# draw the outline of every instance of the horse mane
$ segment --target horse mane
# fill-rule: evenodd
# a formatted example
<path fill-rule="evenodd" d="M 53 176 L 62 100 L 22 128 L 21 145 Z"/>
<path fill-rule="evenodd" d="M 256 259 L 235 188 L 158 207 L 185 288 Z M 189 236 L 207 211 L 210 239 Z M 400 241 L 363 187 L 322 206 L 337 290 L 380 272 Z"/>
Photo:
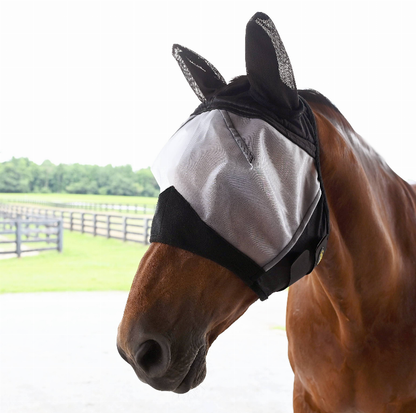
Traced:
<path fill-rule="evenodd" d="M 303 98 L 309 103 L 315 103 L 326 106 L 333 109 L 339 113 L 340 114 L 342 114 L 338 108 L 325 96 L 319 92 L 313 89 L 307 89 L 305 90 L 298 90 L 298 94 Z"/>
<path fill-rule="evenodd" d="M 313 110 L 313 111 L 321 114 L 332 122 L 338 129 L 341 133 L 345 141 L 348 141 L 351 146 L 356 149 L 358 155 L 364 148 L 368 154 L 371 153 L 371 157 L 377 161 L 375 162 L 380 162 L 384 164 L 385 162 L 375 150 L 357 133 L 343 114 L 326 96 L 315 90 L 311 89 L 305 90 L 298 90 L 299 96 L 306 100 Z"/>

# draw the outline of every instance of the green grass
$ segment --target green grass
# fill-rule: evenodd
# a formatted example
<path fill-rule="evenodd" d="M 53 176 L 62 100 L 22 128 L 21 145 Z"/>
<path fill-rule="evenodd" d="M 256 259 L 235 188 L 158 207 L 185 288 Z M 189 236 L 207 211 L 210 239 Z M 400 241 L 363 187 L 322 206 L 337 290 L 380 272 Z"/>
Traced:
<path fill-rule="evenodd" d="M 0 193 L 0 199 L 11 199 L 16 200 L 16 199 L 39 200 L 51 202 L 78 202 L 101 203 L 117 204 L 142 205 L 156 205 L 157 201 L 157 197 L 147 197 L 125 196 L 98 195 L 86 194 L 87 195 L 79 194 L 54 194 L 56 193 L 49 194 L 27 193 Z"/>
<path fill-rule="evenodd" d="M 283 326 L 274 326 L 273 325 L 272 330 L 275 330 L 286 331 L 286 328 Z"/>
<path fill-rule="evenodd" d="M 0 293 L 21 292 L 64 291 L 92 291 L 129 290 L 140 260 L 147 249 L 145 245 L 104 238 L 75 232 L 65 231 L 64 236 L 64 249 L 62 253 L 54 251 L 43 252 L 36 256 L 0 260 Z"/>

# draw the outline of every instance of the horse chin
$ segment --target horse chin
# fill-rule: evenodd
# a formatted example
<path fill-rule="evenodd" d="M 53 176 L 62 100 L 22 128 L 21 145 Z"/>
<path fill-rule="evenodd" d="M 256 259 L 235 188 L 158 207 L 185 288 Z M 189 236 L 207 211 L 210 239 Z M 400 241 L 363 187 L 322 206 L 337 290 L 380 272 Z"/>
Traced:
<path fill-rule="evenodd" d="M 181 394 L 185 393 L 201 384 L 205 378 L 207 370 L 206 367 L 206 346 L 200 348 L 189 368 L 189 369 L 182 381 L 179 385 L 174 391 L 176 393 Z"/>

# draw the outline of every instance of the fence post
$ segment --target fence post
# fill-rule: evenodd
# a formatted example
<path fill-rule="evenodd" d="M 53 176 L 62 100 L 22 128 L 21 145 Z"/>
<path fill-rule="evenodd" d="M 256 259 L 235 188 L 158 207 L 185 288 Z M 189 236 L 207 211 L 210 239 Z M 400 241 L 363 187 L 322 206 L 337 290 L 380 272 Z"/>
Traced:
<path fill-rule="evenodd" d="M 18 219 L 15 221 L 16 229 L 16 252 L 18 257 L 20 258 L 21 256 L 21 221 L 22 220 Z"/>
<path fill-rule="evenodd" d="M 26 239 L 29 239 L 30 235 L 30 231 L 27 231 L 31 228 L 29 228 L 29 224 L 27 223 L 25 223 L 26 237 Z M 27 215 L 26 218 L 27 219 L 28 219 Z"/>
<path fill-rule="evenodd" d="M 123 218 L 123 242 L 127 241 L 126 240 L 127 234 L 127 218 L 125 215 Z"/>
<path fill-rule="evenodd" d="M 46 233 L 46 241 L 49 246 L 50 240 L 50 234 L 48 233 Z M 51 226 L 52 225 L 46 224 L 45 224 L 45 227 L 48 231 Z"/>
<path fill-rule="evenodd" d="M 84 233 L 84 218 L 85 214 L 83 211 L 81 218 L 81 232 Z"/>
<path fill-rule="evenodd" d="M 149 223 L 150 219 L 148 218 L 144 218 L 144 245 L 148 245 L 148 239 Z"/>
<path fill-rule="evenodd" d="M 58 221 L 58 244 L 57 248 L 60 253 L 62 252 L 63 248 L 63 219 L 62 219 Z"/>
<path fill-rule="evenodd" d="M 111 216 L 109 215 L 107 215 L 107 238 L 110 238 L 110 230 L 111 230 L 110 228 L 111 224 L 110 220 Z"/>
<path fill-rule="evenodd" d="M 96 236 L 97 230 L 97 214 L 94 213 L 93 216 L 93 235 Z"/>
<path fill-rule="evenodd" d="M 70 213 L 70 231 L 73 231 L 73 216 L 74 212 L 72 210 Z"/>

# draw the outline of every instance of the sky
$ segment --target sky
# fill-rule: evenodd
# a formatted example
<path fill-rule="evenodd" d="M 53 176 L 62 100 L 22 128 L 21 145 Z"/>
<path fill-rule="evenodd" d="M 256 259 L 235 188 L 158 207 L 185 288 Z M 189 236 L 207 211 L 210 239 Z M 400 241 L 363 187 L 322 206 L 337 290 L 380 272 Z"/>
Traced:
<path fill-rule="evenodd" d="M 252 15 L 259 11 L 267 13 L 275 23 L 291 60 L 298 88 L 313 88 L 326 95 L 340 110 L 358 133 L 382 155 L 396 173 L 408 180 L 416 180 L 415 82 L 416 65 L 415 52 L 416 29 L 412 1 L 335 1 L 274 1 L 250 0 L 171 1 L 29 0 L 0 0 L 0 163 L 13 157 L 26 157 L 38 163 L 48 159 L 54 163 L 70 163 L 126 165 L 131 164 L 135 170 L 150 166 L 161 148 L 199 103 L 171 55 L 172 43 L 179 43 L 197 52 L 213 63 L 227 81 L 245 73 L 244 49 L 245 27 Z"/>

